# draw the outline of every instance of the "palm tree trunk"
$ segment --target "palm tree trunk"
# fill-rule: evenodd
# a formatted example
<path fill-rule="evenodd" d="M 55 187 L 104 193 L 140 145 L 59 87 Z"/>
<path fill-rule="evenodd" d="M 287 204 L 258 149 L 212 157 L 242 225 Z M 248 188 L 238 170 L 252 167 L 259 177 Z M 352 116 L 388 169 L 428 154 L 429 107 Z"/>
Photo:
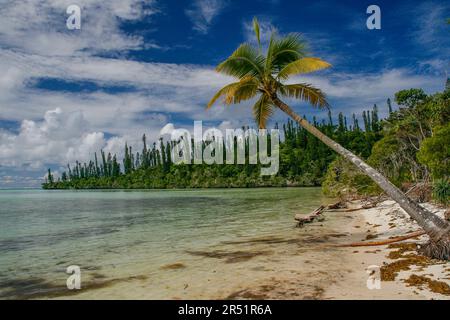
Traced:
<path fill-rule="evenodd" d="M 429 236 L 431 241 L 424 250 L 428 254 L 436 258 L 449 260 L 450 256 L 450 224 L 436 215 L 421 206 L 411 199 L 376 170 L 367 164 L 361 159 L 350 151 L 345 148 L 325 135 L 314 126 L 294 112 L 289 106 L 282 101 L 275 94 L 271 98 L 273 103 L 297 122 L 306 130 L 346 159 L 351 162 L 367 175 L 390 197 L 395 201 L 418 223 Z"/>

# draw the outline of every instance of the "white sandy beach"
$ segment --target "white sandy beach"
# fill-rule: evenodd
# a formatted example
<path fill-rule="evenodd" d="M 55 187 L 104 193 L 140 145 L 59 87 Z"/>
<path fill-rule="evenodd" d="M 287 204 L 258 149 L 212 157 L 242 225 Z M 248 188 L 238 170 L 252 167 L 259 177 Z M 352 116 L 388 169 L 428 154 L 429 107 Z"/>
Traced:
<path fill-rule="evenodd" d="M 368 274 L 361 266 L 368 267 L 372 265 L 381 266 L 400 260 L 388 258 L 389 253 L 398 249 L 390 249 L 388 245 L 382 246 L 345 248 L 346 255 L 352 255 L 353 271 L 346 276 L 344 280 L 334 283 L 324 293 L 324 299 L 449 299 L 450 295 L 433 292 L 426 283 L 420 286 L 410 286 L 404 281 L 412 275 L 424 276 L 429 279 L 450 285 L 450 262 L 430 261 L 424 266 L 411 265 L 409 270 L 400 271 L 394 281 L 381 281 L 381 289 L 368 290 L 366 283 L 361 282 L 361 278 L 367 278 Z M 363 229 L 367 234 L 376 235 L 376 238 L 368 241 L 374 241 L 402 235 L 412 231 L 420 230 L 416 223 L 408 217 L 406 213 L 392 200 L 381 202 L 374 208 L 356 211 L 351 213 L 355 218 L 349 228 L 350 233 Z M 445 210 L 429 204 L 423 205 L 443 218 Z M 425 235 L 417 239 L 403 241 L 398 244 L 424 243 L 427 239 Z M 361 205 L 359 201 L 352 204 L 355 208 Z"/>

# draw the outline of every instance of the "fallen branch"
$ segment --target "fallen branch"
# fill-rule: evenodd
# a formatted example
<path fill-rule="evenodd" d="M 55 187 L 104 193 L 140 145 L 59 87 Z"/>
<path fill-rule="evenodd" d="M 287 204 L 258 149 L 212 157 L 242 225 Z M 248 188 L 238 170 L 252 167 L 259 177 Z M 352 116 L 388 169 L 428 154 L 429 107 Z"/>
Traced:
<path fill-rule="evenodd" d="M 337 202 L 333 204 L 329 204 L 326 209 L 328 210 L 332 209 L 336 209 L 345 208 L 347 207 L 345 203 L 346 202 L 340 201 Z"/>
<path fill-rule="evenodd" d="M 297 222 L 297 227 L 301 227 L 302 226 L 306 223 L 311 223 L 316 220 L 321 219 L 322 212 L 325 210 L 325 206 L 322 205 L 311 213 L 307 215 L 297 214 L 294 217 L 294 218 Z"/>
<path fill-rule="evenodd" d="M 407 195 L 415 189 L 417 188 L 418 184 L 415 184 L 404 193 Z"/>
<path fill-rule="evenodd" d="M 350 212 L 362 210 L 369 209 L 376 207 L 376 204 L 370 204 L 360 207 L 356 208 L 344 209 L 339 209 L 333 210 L 331 211 L 338 212 Z"/>
<path fill-rule="evenodd" d="M 335 245 L 338 247 L 353 247 L 372 246 L 376 246 L 385 245 L 405 240 L 417 237 L 426 234 L 424 231 L 417 231 L 406 235 L 380 241 L 368 242 L 359 242 L 347 244 L 339 245 Z"/>

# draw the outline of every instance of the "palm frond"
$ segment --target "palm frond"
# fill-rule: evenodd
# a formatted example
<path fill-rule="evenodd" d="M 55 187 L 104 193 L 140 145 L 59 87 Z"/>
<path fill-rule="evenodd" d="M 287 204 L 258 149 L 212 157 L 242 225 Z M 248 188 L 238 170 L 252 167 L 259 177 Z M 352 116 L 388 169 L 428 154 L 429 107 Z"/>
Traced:
<path fill-rule="evenodd" d="M 217 66 L 216 70 L 220 72 L 240 79 L 247 76 L 263 76 L 264 64 L 265 58 L 259 54 L 258 50 L 249 44 L 241 44 L 232 55 L 223 62 Z"/>
<path fill-rule="evenodd" d="M 303 57 L 306 55 L 306 44 L 301 38 L 300 34 L 296 33 L 291 33 L 281 38 L 276 40 L 273 47 L 272 58 L 271 64 L 273 72 L 277 72 L 282 69 L 286 65 Z"/>
<path fill-rule="evenodd" d="M 209 108 L 220 98 L 223 97 L 223 102 L 228 105 L 231 104 L 236 104 L 242 101 L 250 99 L 254 97 L 257 93 L 258 86 L 258 82 L 254 77 L 247 76 L 240 81 L 232 83 L 224 87 L 217 92 L 209 102 L 206 107 Z"/>
<path fill-rule="evenodd" d="M 265 59 L 265 74 L 267 75 L 272 73 L 272 64 L 274 56 L 273 55 L 277 41 L 276 36 L 277 38 L 276 31 L 277 30 L 272 30 L 272 31 L 269 42 Z"/>
<path fill-rule="evenodd" d="M 243 82 L 242 81 L 227 93 L 224 100 L 226 105 L 233 104 L 237 104 L 243 101 L 248 100 L 252 98 L 257 94 L 258 90 L 258 82 L 255 81 L 255 79 L 254 79 Z"/>
<path fill-rule="evenodd" d="M 306 57 L 297 60 L 288 64 L 278 73 L 277 77 L 280 79 L 286 79 L 293 75 L 299 74 L 303 74 L 312 72 L 330 67 L 332 65 L 318 58 L 310 57 Z"/>
<path fill-rule="evenodd" d="M 259 23 L 256 17 L 254 17 L 253 22 L 253 27 L 257 40 L 258 45 L 261 49 L 260 32 L 260 28 Z"/>
<path fill-rule="evenodd" d="M 264 129 L 266 126 L 267 121 L 271 116 L 273 114 L 273 110 L 274 108 L 269 97 L 265 94 L 262 94 L 258 100 L 253 107 L 253 112 L 255 119 L 256 122 L 260 129 Z"/>
<path fill-rule="evenodd" d="M 329 103 L 327 102 L 325 94 L 319 89 L 312 86 L 313 85 L 307 84 L 302 83 L 300 84 L 293 84 L 281 86 L 278 91 L 284 96 L 292 98 L 296 98 L 310 103 L 312 106 L 320 108 L 329 108 Z"/>

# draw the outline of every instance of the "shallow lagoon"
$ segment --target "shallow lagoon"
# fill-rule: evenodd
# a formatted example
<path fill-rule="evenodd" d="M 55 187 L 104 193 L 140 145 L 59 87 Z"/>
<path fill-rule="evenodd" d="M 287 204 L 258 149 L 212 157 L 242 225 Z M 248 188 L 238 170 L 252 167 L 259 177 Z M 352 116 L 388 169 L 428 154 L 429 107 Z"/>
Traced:
<path fill-rule="evenodd" d="M 309 264 L 308 245 L 322 242 L 318 237 L 327 233 L 333 237 L 332 223 L 328 228 L 295 229 L 293 218 L 294 213 L 311 211 L 326 200 L 318 188 L 263 188 L 259 189 L 156 190 L 144 191 L 74 191 L 0 190 L 0 298 L 159 298 L 167 299 L 186 298 L 208 298 L 245 297 L 248 288 L 268 281 L 275 276 L 287 271 L 304 272 L 304 268 L 290 264 Z M 71 291 L 66 288 L 66 267 L 77 264 L 81 269 L 81 290 Z M 303 258 L 297 262 L 284 260 L 290 256 Z"/>

